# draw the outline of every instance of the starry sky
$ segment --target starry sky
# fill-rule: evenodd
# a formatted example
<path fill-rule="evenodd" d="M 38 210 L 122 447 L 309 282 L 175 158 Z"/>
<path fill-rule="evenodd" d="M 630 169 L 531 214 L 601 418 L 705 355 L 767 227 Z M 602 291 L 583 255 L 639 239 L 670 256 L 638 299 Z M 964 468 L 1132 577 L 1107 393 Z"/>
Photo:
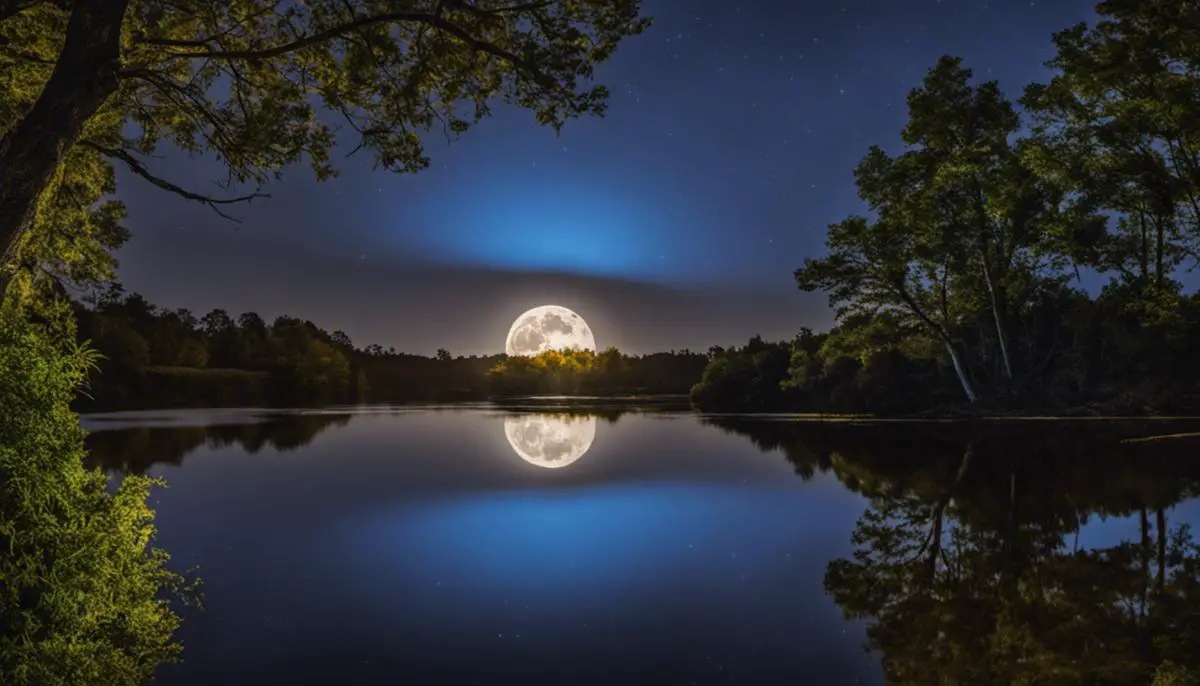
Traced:
<path fill-rule="evenodd" d="M 806 256 L 821 255 L 827 225 L 861 210 L 851 171 L 872 143 L 898 150 L 907 94 L 943 53 L 961 56 L 981 80 L 995 79 L 1014 100 L 1026 83 L 1047 79 L 1052 32 L 1093 17 L 1094 0 L 645 0 L 655 25 L 646 33 L 627 41 L 597 75 L 613 92 L 606 117 L 569 122 L 558 137 L 524 110 L 503 108 L 456 141 L 429 135 L 430 168 L 414 176 L 375 171 L 366 158 L 343 159 L 341 178 L 319 184 L 300 166 L 268 189 L 273 197 L 236 209 L 243 222 L 234 223 L 123 174 L 119 182 L 133 238 L 119 255 L 121 282 L 163 307 L 296 316 L 348 333 L 354 342 L 431 355 L 439 346 L 457 354 L 501 353 L 509 325 L 524 309 L 543 304 L 567 305 L 587 319 L 601 348 L 613 345 L 632 353 L 744 343 L 751 336 L 788 339 L 803 325 L 821 329 L 833 322 L 823 296 L 798 292 L 791 276 Z M 206 192 L 222 174 L 215 164 L 174 153 L 155 170 L 174 181 Z"/>

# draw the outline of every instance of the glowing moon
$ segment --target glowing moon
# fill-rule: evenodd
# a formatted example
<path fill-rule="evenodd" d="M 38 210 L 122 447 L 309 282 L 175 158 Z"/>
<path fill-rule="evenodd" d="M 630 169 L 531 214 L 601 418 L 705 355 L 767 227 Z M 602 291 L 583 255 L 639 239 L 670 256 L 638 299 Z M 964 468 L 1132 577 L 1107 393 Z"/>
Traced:
<path fill-rule="evenodd" d="M 545 305 L 528 310 L 516 319 L 510 329 L 506 340 L 505 351 L 510 356 L 533 356 L 551 349 L 562 350 L 572 348 L 595 351 L 596 347 L 593 333 L 582 317 L 567 308 L 554 305 Z"/>
<path fill-rule="evenodd" d="M 562 468 L 576 461 L 587 452 L 594 440 L 597 422 L 595 417 L 585 416 L 567 418 L 535 414 L 506 417 L 504 421 L 505 435 L 512 448 L 521 458 L 534 465 L 545 468 Z"/>

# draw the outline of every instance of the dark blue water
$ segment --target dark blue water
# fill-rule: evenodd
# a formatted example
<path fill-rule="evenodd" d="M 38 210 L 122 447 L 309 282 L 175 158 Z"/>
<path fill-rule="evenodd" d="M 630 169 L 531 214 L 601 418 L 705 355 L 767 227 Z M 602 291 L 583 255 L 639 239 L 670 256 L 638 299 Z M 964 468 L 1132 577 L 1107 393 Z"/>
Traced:
<path fill-rule="evenodd" d="M 175 569 L 196 566 L 203 581 L 204 610 L 185 611 L 183 663 L 162 667 L 157 682 L 169 686 L 252 683 L 441 684 L 882 684 L 881 653 L 865 651 L 867 620 L 848 621 L 823 583 L 831 561 L 852 557 L 856 524 L 871 503 L 871 489 L 851 488 L 862 481 L 863 459 L 826 452 L 812 469 L 798 468 L 795 448 L 773 449 L 767 444 L 779 429 L 729 431 L 688 414 L 628 413 L 615 417 L 535 417 L 535 431 L 513 447 L 504 428 L 510 413 L 476 408 L 464 410 L 368 410 L 279 421 L 251 411 L 163 413 L 89 418 L 98 454 L 112 469 L 163 475 L 171 485 L 154 495 L 161 546 L 172 554 Z M 1138 518 L 1120 512 L 1104 520 L 1094 517 L 1078 531 L 1083 547 L 1110 545 L 1138 536 Z M 1169 504 L 1171 523 L 1199 520 L 1194 500 Z M 520 456 L 541 451 L 543 464 Z M 904 454 L 904 437 L 893 447 Z"/>

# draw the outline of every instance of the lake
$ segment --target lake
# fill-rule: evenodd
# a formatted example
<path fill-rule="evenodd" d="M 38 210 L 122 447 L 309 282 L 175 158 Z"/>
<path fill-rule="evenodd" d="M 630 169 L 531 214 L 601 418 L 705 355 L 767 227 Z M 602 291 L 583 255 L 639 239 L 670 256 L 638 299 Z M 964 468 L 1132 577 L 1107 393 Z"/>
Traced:
<path fill-rule="evenodd" d="M 170 486 L 154 492 L 160 539 L 177 569 L 196 567 L 203 581 L 204 609 L 184 609 L 183 662 L 162 667 L 156 683 L 179 686 L 221 683 L 474 684 L 870 684 L 901 683 L 1011 683 L 1021 677 L 1102 670 L 1107 683 L 1145 683 L 1162 662 L 1195 659 L 1183 637 L 1200 635 L 1197 551 L 1186 526 L 1200 521 L 1197 421 L 814 422 L 786 417 L 707 417 L 664 409 L 540 404 L 535 406 L 373 407 L 297 412 L 234 410 L 123 413 L 85 416 L 93 460 L 112 472 L 163 475 Z"/>

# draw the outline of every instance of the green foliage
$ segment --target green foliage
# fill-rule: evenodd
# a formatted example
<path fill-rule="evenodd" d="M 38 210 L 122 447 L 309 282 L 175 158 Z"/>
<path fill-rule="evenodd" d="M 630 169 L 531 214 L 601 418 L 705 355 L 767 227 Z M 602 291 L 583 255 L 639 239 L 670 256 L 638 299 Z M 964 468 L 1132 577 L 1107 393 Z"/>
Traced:
<path fill-rule="evenodd" d="M 1058 72 L 1049 83 L 1029 86 L 1023 102 L 1034 114 L 1035 135 L 1029 151 L 1042 175 L 1053 178 L 1071 190 L 1075 207 L 1096 208 L 1115 213 L 1119 220 L 1092 242 L 1091 262 L 1142 289 L 1160 289 L 1178 265 L 1195 264 L 1200 252 L 1200 121 L 1195 114 L 1200 107 L 1200 77 L 1193 67 L 1200 58 L 1200 16 L 1193 4 L 1179 0 L 1115 0 L 1097 5 L 1101 20 L 1091 27 L 1081 24 L 1054 35 L 1057 54 L 1048 64 Z"/>
<path fill-rule="evenodd" d="M 814 413 L 832 412 L 901 414 L 925 411 L 956 401 L 954 372 L 944 361 L 934 341 L 901 323 L 901 319 L 886 313 L 877 317 L 850 315 L 827 333 L 815 334 L 806 330 L 789 343 L 766 343 L 753 339 L 748 346 L 715 353 L 691 395 L 694 403 L 703 410 L 789 410 Z"/>
<path fill-rule="evenodd" d="M 685 394 L 704 367 L 705 357 L 686 350 L 642 356 L 628 356 L 611 347 L 599 353 L 586 350 L 549 350 L 534 356 L 505 357 L 487 372 L 488 391 L 499 396 L 551 394 L 583 394 L 587 395 L 625 393 L 648 394 Z"/>
<path fill-rule="evenodd" d="M 1012 396 L 987 399 L 988 412 L 1125 415 L 1158 414 L 1189 415 L 1200 409 L 1200 365 L 1189 349 L 1200 334 L 1200 296 L 1174 293 L 1153 312 L 1144 309 L 1145 299 L 1130 297 L 1129 287 L 1109 286 L 1094 300 L 1079 292 L 1052 284 L 1034 293 L 1024 313 L 1012 319 L 1022 345 L 1013 356 L 1031 371 L 1016 380 Z M 945 413 L 961 403 L 957 373 L 936 338 L 902 317 L 886 312 L 874 316 L 849 314 L 827 333 L 804 332 L 791 342 L 785 367 L 752 364 L 750 355 L 736 348 L 715 353 L 692 397 L 700 409 L 727 411 L 742 409 L 889 414 Z M 980 350 L 982 336 L 964 327 L 963 350 Z M 784 392 L 772 395 L 760 390 L 774 380 Z M 984 313 L 975 329 L 986 331 L 991 317 Z"/>
<path fill-rule="evenodd" d="M 700 377 L 708 357 L 685 350 L 630 357 L 613 348 L 595 354 L 589 351 L 553 351 L 534 358 L 489 355 L 453 356 L 443 348 L 431 357 L 386 350 L 375 344 L 358 349 L 343 331 L 328 332 L 307 321 L 283 315 L 269 324 L 253 312 L 235 317 L 216 309 L 198 319 L 185 310 L 163 310 L 114 283 L 89 297 L 91 305 L 75 304 L 80 324 L 77 339 L 93 341 L 103 357 L 91 377 L 88 397 L 78 399 L 77 406 L 91 410 L 181 406 L 306 406 L 332 403 L 472 399 L 493 396 L 547 394 L 601 394 L 684 395 Z"/>
<path fill-rule="evenodd" d="M 0 683 L 22 685 L 142 684 L 159 664 L 178 655 L 180 645 L 172 638 L 179 622 L 168 599 L 173 591 L 187 591 L 180 576 L 166 568 L 167 554 L 154 546 L 153 512 L 145 504 L 150 487 L 160 482 L 139 477 L 124 479 L 114 492 L 109 490 L 107 476 L 83 466 L 85 433 L 68 406 L 96 360 L 93 351 L 70 343 L 56 327 L 32 324 L 10 307 L 0 311 L 0 546 L 5 552 L 0 561 Z M 70 334 L 63 310 L 38 313 Z"/>
<path fill-rule="evenodd" d="M 1022 103 L 1030 114 L 1025 123 L 993 82 L 972 85 L 971 73 L 957 58 L 943 57 L 908 98 L 909 120 L 901 134 L 907 149 L 895 157 L 873 146 L 856 169 L 856 183 L 873 216 L 854 216 L 829 227 L 826 257 L 808 258 L 794 276 L 801 290 L 826 292 L 843 325 L 839 333 L 870 334 L 855 319 L 885 318 L 899 337 L 886 342 L 847 341 L 850 351 L 842 352 L 835 337 L 823 351 L 796 351 L 786 387 L 813 391 L 805 402 L 823 407 L 859 406 L 849 385 L 913 380 L 906 393 L 924 388 L 940 396 L 942 374 L 927 363 L 936 347 L 946 356 L 969 402 L 995 409 L 1036 406 L 1055 411 L 1089 405 L 1119 412 L 1190 411 L 1199 396 L 1200 372 L 1180 343 L 1198 331 L 1194 296 L 1186 295 L 1175 278 L 1178 269 L 1200 265 L 1200 78 L 1196 72 L 1200 11 L 1183 0 L 1112 0 L 1098 4 L 1101 19 L 1093 28 L 1082 24 L 1057 34 L 1051 82 L 1027 87 Z M 1082 266 L 1110 275 L 1112 283 L 1092 299 L 1068 285 Z M 834 387 L 818 390 L 823 379 Z"/>
<path fill-rule="evenodd" d="M 787 372 L 792 353 L 787 343 L 769 343 L 756 336 L 744 346 L 725 349 L 710 358 L 699 381 L 691 390 L 690 396 L 694 404 L 703 409 L 724 409 L 750 411 L 765 411 L 784 405 L 786 392 L 782 382 Z"/>
<path fill-rule="evenodd" d="M 4 269 L 20 268 L 23 276 L 21 294 L 28 297 L 34 284 L 48 277 L 82 283 L 112 278 L 116 263 L 111 254 L 125 243 L 129 235 L 121 225 L 125 212 L 124 204 L 112 198 L 115 188 L 115 175 L 111 164 L 93 150 L 77 146 L 67 150 L 61 163 L 41 193 L 28 232 L 13 248 L 11 259 L 5 259 Z M 6 75 L 0 82 L 0 140 L 4 139 L 36 101 L 49 75 L 51 66 L 61 45 L 65 23 L 62 11 L 49 3 L 21 3 L 31 7 L 10 17 L 0 17 L 0 71 Z M 85 135 L 120 136 L 121 121 L 110 113 L 100 113 L 90 121 Z"/>
<path fill-rule="evenodd" d="M 45 269 L 78 281 L 111 277 L 112 253 L 128 236 L 119 225 L 125 209 L 113 199 L 115 164 L 159 188 L 217 210 L 261 196 L 259 189 L 290 165 L 307 162 L 320 180 L 337 174 L 331 156 L 341 128 L 384 169 L 412 173 L 428 166 L 422 137 L 435 130 L 453 139 L 486 117 L 497 100 L 528 109 L 537 122 L 557 129 L 570 119 L 604 113 L 608 90 L 591 82 L 596 65 L 608 59 L 622 40 L 647 28 L 638 0 L 557 0 L 514 4 L 505 0 L 420 0 L 399 4 L 377 0 L 186 0 L 111 0 L 102 4 L 37 1 L 0 3 L 0 174 L 0 250 L 6 271 L 21 266 L 36 279 Z M 227 168 L 224 197 L 195 192 L 157 175 L 148 159 L 166 146 L 213 157 Z"/>
<path fill-rule="evenodd" d="M 856 216 L 829 227 L 827 258 L 809 258 L 795 276 L 801 290 L 825 290 L 840 316 L 888 314 L 903 326 L 922 329 L 948 352 L 969 400 L 975 401 L 974 377 L 986 375 L 1000 388 L 1008 387 L 1021 369 L 1012 349 L 1020 343 L 1015 337 L 1014 320 L 1027 307 L 1042 282 L 1059 280 L 1065 263 L 1052 248 L 1065 223 L 1076 220 L 1058 211 L 1057 198 L 1064 192 L 1033 173 L 1012 141 L 1021 124 L 1017 114 L 994 82 L 971 86 L 971 73 L 958 59 L 945 57 L 929 72 L 922 86 L 909 94 L 909 121 L 901 134 L 909 150 L 896 158 L 874 146 L 858 167 L 855 174 L 861 196 L 876 215 L 875 221 Z M 964 350 L 965 326 L 986 320 L 989 331 L 982 350 Z"/>
<path fill-rule="evenodd" d="M 1156 669 L 1151 686 L 1196 686 L 1200 681 L 1191 670 L 1176 664 L 1170 661 L 1165 661 Z"/>
<path fill-rule="evenodd" d="M 198 320 L 186 310 L 160 310 L 136 294 L 126 294 L 119 285 L 112 284 L 95 298 L 93 308 L 77 307 L 81 339 L 93 340 L 104 357 L 92 378 L 92 407 L 126 407 L 151 403 L 166 406 L 181 404 L 311 404 L 348 401 L 358 396 L 360 367 L 351 364 L 355 352 L 344 333 L 336 336 L 295 318 L 281 317 L 268 327 L 253 312 L 243 316 L 240 324 L 218 309 Z"/>

